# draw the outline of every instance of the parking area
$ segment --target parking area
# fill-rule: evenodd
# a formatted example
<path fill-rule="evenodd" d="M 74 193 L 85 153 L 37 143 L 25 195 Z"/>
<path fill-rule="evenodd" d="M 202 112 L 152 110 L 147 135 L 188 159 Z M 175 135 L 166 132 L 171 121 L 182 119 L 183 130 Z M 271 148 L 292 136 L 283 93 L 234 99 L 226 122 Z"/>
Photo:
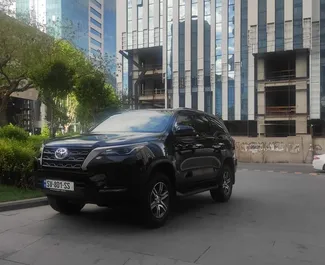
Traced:
<path fill-rule="evenodd" d="M 321 175 L 314 176 L 303 173 L 298 175 L 286 173 L 248 170 L 239 169 L 232 199 L 227 204 L 216 204 L 212 202 L 208 192 L 181 200 L 178 204 L 166 226 L 155 230 L 144 229 L 134 218 L 134 214 L 127 211 L 119 212 L 93 206 L 86 206 L 79 216 L 63 216 L 55 212 L 48 206 L 0 213 L 0 265 L 22 265 L 73 265 L 106 264 L 104 265 L 165 264 L 187 265 L 194 264 L 241 264 L 246 265 L 259 264 L 294 264 L 325 264 L 325 225 L 325 176 Z"/>

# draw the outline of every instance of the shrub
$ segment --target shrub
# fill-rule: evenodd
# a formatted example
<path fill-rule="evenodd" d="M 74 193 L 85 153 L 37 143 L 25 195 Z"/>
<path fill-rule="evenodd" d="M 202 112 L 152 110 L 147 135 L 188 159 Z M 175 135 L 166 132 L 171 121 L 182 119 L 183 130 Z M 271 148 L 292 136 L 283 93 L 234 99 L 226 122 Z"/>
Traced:
<path fill-rule="evenodd" d="M 33 182 L 31 184 L 34 159 L 39 155 L 39 151 L 42 144 L 49 137 L 39 135 L 29 136 L 27 132 L 20 128 L 14 126 L 10 124 L 1 128 L 0 129 L 0 184 L 13 185 L 21 187 L 33 187 Z"/>
<path fill-rule="evenodd" d="M 31 175 L 33 168 L 33 164 L 34 158 L 36 153 L 30 145 L 25 144 L 21 141 L 10 139 L 6 139 L 2 138 L 4 139 L 0 139 L 0 183 L 3 184 L 21 186 L 27 187 L 29 184 Z"/>
<path fill-rule="evenodd" d="M 21 141 L 27 141 L 29 134 L 23 129 L 15 126 L 11 124 L 5 126 L 0 128 L 0 138 L 6 138 Z"/>
<path fill-rule="evenodd" d="M 37 156 L 38 154 L 38 153 L 42 145 L 48 138 L 48 137 L 40 135 L 33 135 L 28 138 L 28 144 L 36 153 Z"/>
<path fill-rule="evenodd" d="M 50 130 L 48 126 L 49 125 L 45 125 L 41 130 L 41 136 L 49 138 L 50 136 Z"/>

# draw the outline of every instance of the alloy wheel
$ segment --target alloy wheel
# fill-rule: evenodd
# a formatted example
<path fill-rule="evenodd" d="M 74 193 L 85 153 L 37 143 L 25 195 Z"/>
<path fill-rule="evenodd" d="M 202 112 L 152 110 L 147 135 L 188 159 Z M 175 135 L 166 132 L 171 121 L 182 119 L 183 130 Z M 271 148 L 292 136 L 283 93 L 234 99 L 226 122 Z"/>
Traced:
<path fill-rule="evenodd" d="M 224 171 L 223 174 L 223 180 L 222 187 L 225 195 L 228 196 L 231 191 L 231 175 L 229 171 Z"/>
<path fill-rule="evenodd" d="M 169 193 L 168 188 L 166 184 L 162 182 L 157 182 L 154 186 L 151 192 L 150 197 L 150 205 L 151 211 L 155 218 L 160 219 L 164 217 L 168 210 L 169 204 Z"/>

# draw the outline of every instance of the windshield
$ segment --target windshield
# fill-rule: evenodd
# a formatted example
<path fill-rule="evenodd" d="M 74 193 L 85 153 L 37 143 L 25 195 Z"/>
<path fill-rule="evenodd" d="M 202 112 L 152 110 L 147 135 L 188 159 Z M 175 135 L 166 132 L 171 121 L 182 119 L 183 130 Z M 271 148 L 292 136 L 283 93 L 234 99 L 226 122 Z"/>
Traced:
<path fill-rule="evenodd" d="M 172 112 L 162 111 L 131 111 L 133 112 L 128 112 L 116 114 L 111 116 L 92 130 L 91 133 L 96 133 L 121 132 L 141 132 L 156 133 L 164 131 L 167 127 L 172 116 Z"/>

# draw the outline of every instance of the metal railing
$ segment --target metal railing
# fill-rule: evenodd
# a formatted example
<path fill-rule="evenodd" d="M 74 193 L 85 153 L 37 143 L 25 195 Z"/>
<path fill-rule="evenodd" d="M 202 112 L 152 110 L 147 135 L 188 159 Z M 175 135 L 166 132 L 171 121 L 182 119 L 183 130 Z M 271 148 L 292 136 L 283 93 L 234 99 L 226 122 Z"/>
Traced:
<path fill-rule="evenodd" d="M 277 71 L 273 71 L 266 73 L 265 80 L 268 81 L 275 81 L 286 80 L 295 79 L 296 75 L 295 70 L 293 69 L 289 70 Z"/>
<path fill-rule="evenodd" d="M 141 90 L 140 95 L 141 96 L 148 96 L 161 95 L 165 94 L 165 90 L 164 89 L 160 89 L 156 88 L 154 89 L 145 89 Z"/>
<path fill-rule="evenodd" d="M 268 115 L 281 115 L 283 116 L 288 115 L 292 115 L 296 113 L 296 106 L 273 106 L 271 107 L 266 107 L 265 110 L 265 114 Z"/>

